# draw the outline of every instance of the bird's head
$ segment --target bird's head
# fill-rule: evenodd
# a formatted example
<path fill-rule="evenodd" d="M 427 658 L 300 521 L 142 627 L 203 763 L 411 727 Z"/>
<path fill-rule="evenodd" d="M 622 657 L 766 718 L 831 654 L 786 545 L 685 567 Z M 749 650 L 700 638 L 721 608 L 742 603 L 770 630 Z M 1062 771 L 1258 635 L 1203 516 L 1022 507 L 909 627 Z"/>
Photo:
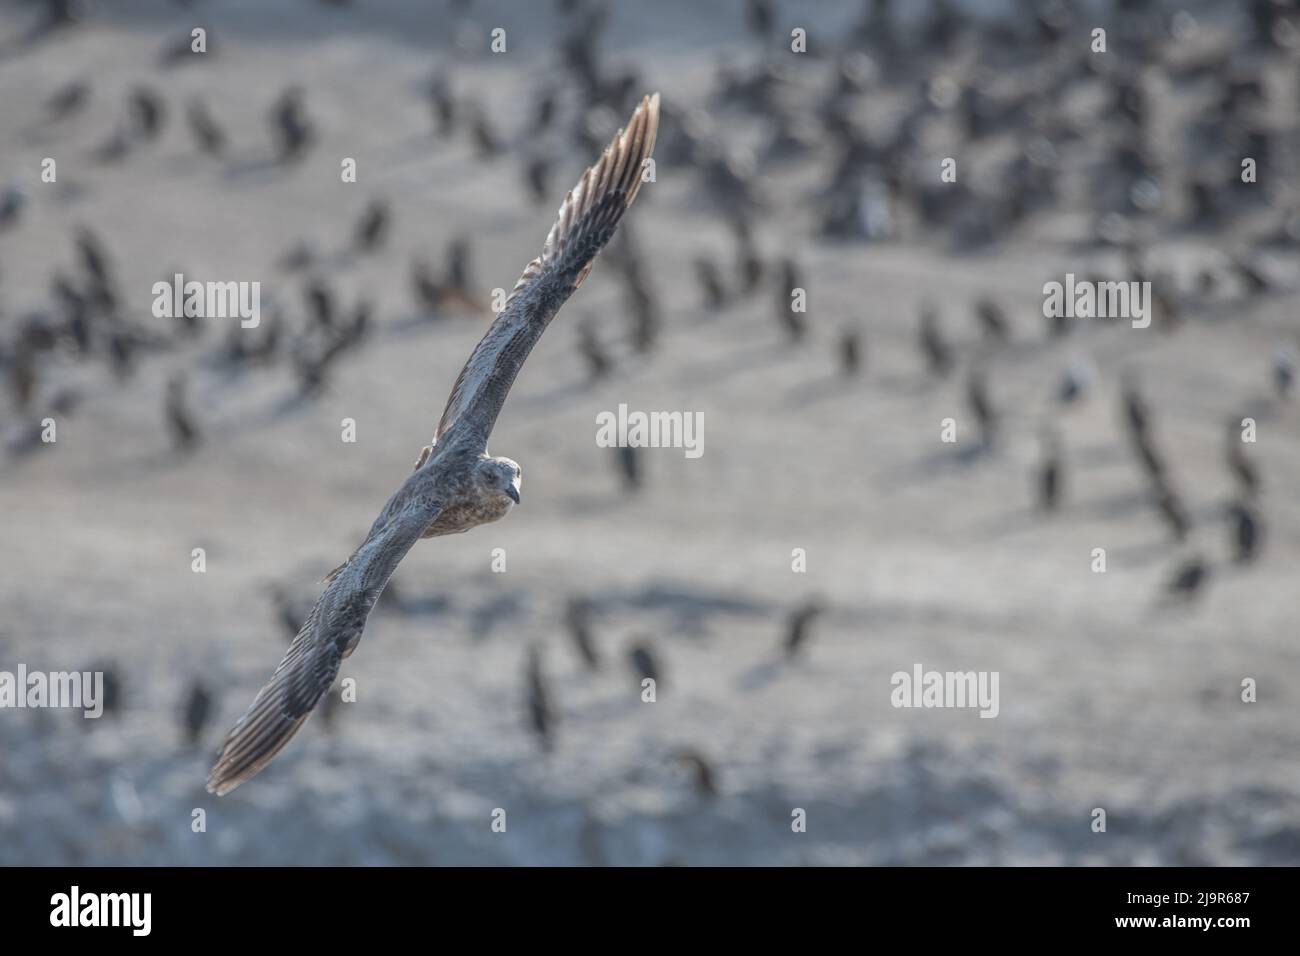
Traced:
<path fill-rule="evenodd" d="M 506 497 L 516 504 L 520 502 L 521 469 L 515 461 L 505 457 L 483 458 L 476 469 L 476 477 L 479 484 L 491 494 L 498 494 Z"/>

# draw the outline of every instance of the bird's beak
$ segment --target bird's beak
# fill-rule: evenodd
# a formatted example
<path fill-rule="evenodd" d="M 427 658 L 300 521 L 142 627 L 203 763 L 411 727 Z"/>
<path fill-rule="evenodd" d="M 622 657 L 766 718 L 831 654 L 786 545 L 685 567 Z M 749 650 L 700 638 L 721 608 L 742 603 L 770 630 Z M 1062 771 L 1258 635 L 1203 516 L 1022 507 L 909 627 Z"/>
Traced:
<path fill-rule="evenodd" d="M 520 503 L 520 495 L 518 489 L 512 484 L 506 488 L 506 493 L 516 504 Z"/>

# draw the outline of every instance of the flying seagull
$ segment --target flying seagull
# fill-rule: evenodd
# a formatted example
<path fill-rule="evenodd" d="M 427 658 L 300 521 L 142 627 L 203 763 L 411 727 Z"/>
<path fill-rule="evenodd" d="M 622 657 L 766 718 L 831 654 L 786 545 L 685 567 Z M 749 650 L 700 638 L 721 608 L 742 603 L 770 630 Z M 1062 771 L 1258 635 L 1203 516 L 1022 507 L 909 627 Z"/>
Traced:
<path fill-rule="evenodd" d="M 386 504 L 365 539 L 346 562 L 327 577 L 327 585 L 273 675 L 228 735 L 207 782 L 207 790 L 220 795 L 231 791 L 263 769 L 296 734 L 338 674 L 341 661 L 355 651 L 370 612 L 399 562 L 420 538 L 457 533 L 504 517 L 519 500 L 520 468 L 512 459 L 487 455 L 487 440 L 521 365 L 561 306 L 586 278 L 599 251 L 607 244 L 640 188 L 644 163 L 652 155 L 659 119 L 659 96 L 644 97 L 625 130 L 620 130 L 596 164 L 587 169 L 562 204 L 540 255 L 526 266 L 500 314 L 470 356 L 455 383 L 431 444 L 422 450 L 414 471 Z"/>

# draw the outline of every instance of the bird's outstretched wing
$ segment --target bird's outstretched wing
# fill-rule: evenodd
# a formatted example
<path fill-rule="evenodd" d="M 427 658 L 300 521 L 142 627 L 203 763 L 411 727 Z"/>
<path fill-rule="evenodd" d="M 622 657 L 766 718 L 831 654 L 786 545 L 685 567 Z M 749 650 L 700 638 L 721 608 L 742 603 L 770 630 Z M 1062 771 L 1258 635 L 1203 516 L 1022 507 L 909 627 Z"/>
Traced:
<path fill-rule="evenodd" d="M 250 708 L 229 733 L 208 779 L 206 789 L 219 795 L 226 794 L 260 771 L 295 735 L 336 678 L 342 660 L 351 654 L 361 637 L 370 611 L 398 564 L 441 510 L 438 503 L 408 492 L 405 485 L 384 510 L 391 515 L 384 525 L 375 529 L 331 581 L 314 606 L 270 680 L 258 694 Z"/>
<path fill-rule="evenodd" d="M 527 265 L 500 314 L 474 350 L 455 383 L 434 438 L 440 444 L 450 433 L 470 434 L 484 446 L 522 363 L 561 306 L 586 278 L 596 256 L 614 234 L 623 215 L 639 191 L 646 162 L 653 150 L 659 121 L 659 95 L 645 96 L 624 130 L 620 130 L 594 166 L 588 168 L 564 200 L 541 254 Z"/>

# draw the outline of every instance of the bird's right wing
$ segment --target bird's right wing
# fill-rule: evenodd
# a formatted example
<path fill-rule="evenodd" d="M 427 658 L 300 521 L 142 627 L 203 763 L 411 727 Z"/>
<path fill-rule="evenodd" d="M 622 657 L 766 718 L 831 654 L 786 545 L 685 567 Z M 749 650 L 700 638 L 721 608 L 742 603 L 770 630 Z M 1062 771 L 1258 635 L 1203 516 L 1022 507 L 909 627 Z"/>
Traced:
<path fill-rule="evenodd" d="M 525 359 L 559 308 L 586 278 L 598 253 L 613 236 L 623 215 L 638 194 L 647 160 L 652 156 L 659 120 L 659 95 L 645 96 L 624 129 L 619 131 L 596 164 L 588 168 L 563 202 L 540 255 L 526 266 L 503 310 L 473 352 L 458 377 L 437 428 L 434 442 L 441 443 L 450 432 L 471 432 L 484 446 L 506 397 Z"/>
<path fill-rule="evenodd" d="M 285 656 L 246 713 L 227 735 L 218 759 L 207 780 L 207 790 L 220 795 L 226 794 L 260 771 L 293 738 L 337 676 L 341 661 L 352 653 L 360 639 L 370 611 L 396 567 L 441 509 L 437 503 L 417 496 L 405 495 L 405 487 L 389 502 L 401 501 L 385 524 L 374 531 L 330 581 L 291 644 Z"/>

